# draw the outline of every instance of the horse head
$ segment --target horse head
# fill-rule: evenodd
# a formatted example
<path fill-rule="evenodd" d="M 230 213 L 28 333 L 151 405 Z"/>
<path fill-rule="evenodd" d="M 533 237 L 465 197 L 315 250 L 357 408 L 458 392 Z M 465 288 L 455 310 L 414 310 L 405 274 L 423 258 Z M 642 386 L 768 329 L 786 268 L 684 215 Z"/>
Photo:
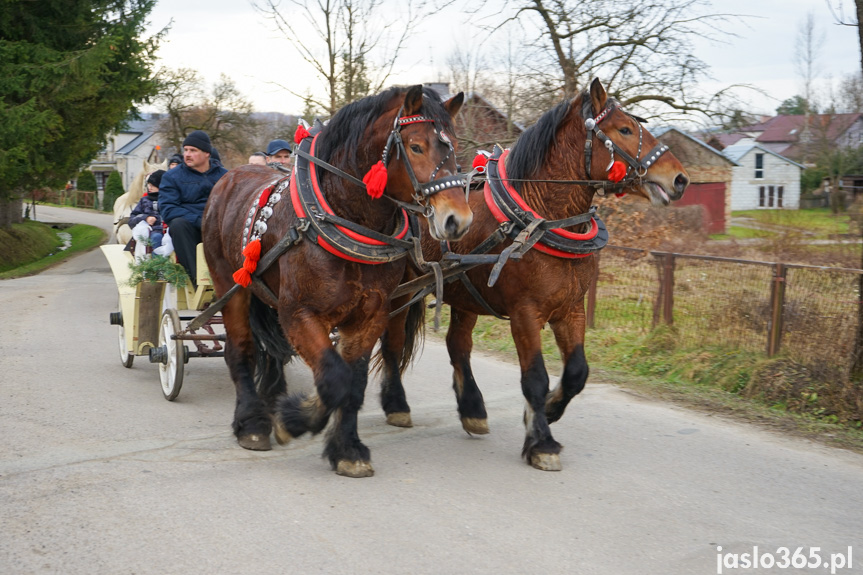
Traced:
<path fill-rule="evenodd" d="M 458 172 L 453 119 L 463 105 L 464 95 L 460 93 L 443 103 L 433 90 L 417 85 L 399 93 L 400 98 L 395 98 L 388 113 L 380 117 L 375 123 L 374 132 L 378 134 L 383 148 L 382 161 L 387 173 L 386 194 L 399 201 L 418 204 L 428 221 L 430 233 L 436 240 L 457 240 L 464 235 L 473 219 L 473 214 L 468 204 L 465 179 Z"/>
<path fill-rule="evenodd" d="M 671 201 L 680 199 L 689 183 L 689 176 L 680 162 L 668 151 L 668 147 L 660 144 L 650 132 L 642 126 L 642 120 L 622 110 L 619 102 L 608 96 L 599 79 L 593 79 L 588 92 L 582 93 L 582 110 L 588 138 L 595 134 L 599 141 L 593 148 L 594 162 L 589 167 L 589 177 L 593 179 L 619 181 L 623 191 L 644 197 L 655 205 L 668 205 Z"/>

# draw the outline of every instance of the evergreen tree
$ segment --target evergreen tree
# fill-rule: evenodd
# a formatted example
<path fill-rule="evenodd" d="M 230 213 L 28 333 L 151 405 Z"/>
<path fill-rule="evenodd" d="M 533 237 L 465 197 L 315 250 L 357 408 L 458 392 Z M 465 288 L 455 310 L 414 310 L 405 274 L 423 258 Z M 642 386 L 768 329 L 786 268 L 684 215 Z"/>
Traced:
<path fill-rule="evenodd" d="M 816 109 L 810 105 L 804 97 L 798 95 L 791 98 L 784 100 L 776 110 L 777 115 L 804 115 L 808 112 L 813 113 L 817 113 Z"/>
<path fill-rule="evenodd" d="M 97 191 L 97 183 L 94 174 L 88 170 L 84 170 L 78 175 L 76 188 L 79 190 L 93 192 Z"/>
<path fill-rule="evenodd" d="M 125 192 L 122 183 L 122 179 L 119 172 L 112 170 L 106 182 L 103 197 L 103 204 L 102 209 L 105 211 L 112 211 L 115 200 Z"/>
<path fill-rule="evenodd" d="M 147 39 L 139 35 L 156 0 L 0 0 L 0 159 L 0 227 L 20 220 L 20 198 L 30 189 L 47 186 L 60 186 L 103 147 L 106 134 L 121 126 L 136 102 L 146 101 L 155 89 L 151 79 L 155 50 L 162 33 Z"/>

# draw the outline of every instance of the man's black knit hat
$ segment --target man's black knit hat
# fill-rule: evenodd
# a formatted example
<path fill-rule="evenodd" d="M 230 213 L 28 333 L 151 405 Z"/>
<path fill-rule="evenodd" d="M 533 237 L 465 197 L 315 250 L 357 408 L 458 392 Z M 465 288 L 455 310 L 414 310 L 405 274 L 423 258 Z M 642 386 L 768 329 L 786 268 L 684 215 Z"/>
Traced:
<path fill-rule="evenodd" d="M 196 130 L 187 135 L 183 142 L 183 146 L 192 146 L 206 153 L 212 153 L 212 145 L 209 136 L 204 131 Z"/>

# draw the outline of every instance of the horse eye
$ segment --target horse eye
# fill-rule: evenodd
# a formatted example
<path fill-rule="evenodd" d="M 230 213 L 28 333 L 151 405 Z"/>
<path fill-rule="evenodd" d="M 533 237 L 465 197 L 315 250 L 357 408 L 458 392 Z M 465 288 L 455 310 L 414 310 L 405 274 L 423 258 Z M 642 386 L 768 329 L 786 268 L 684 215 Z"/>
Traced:
<path fill-rule="evenodd" d="M 411 151 L 417 154 L 421 154 L 422 150 L 420 146 L 416 144 L 411 144 L 410 147 Z"/>
<path fill-rule="evenodd" d="M 627 127 L 622 127 L 624 128 L 619 129 L 619 133 L 620 133 L 623 135 L 631 135 L 632 133 L 631 129 Z"/>

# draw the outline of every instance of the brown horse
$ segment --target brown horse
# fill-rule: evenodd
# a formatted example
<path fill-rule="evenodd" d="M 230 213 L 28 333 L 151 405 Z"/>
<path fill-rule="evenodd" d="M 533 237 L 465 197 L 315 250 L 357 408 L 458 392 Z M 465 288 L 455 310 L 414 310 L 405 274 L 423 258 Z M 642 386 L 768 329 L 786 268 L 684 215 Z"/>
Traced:
<path fill-rule="evenodd" d="M 268 450 L 274 423 L 280 444 L 308 432 L 319 433 L 332 415 L 334 420 L 324 450 L 337 474 L 360 477 L 373 475 L 369 451 L 357 435 L 357 413 L 363 402 L 371 350 L 386 327 L 391 295 L 404 273 L 411 229 L 405 207 L 425 214 L 431 235 L 441 240 L 461 238 L 473 220 L 449 135 L 453 133 L 452 119 L 464 101 L 461 93 L 444 103 L 433 91 L 417 86 L 407 88 L 396 87 L 347 105 L 302 141 L 293 175 L 286 179 L 265 166 L 243 166 L 228 173 L 215 185 L 203 216 L 203 236 L 206 256 L 216 293 L 225 294 L 234 286 L 236 275 L 252 258 L 247 249 L 259 240 L 261 267 L 272 252 L 277 258 L 252 274 L 252 283 L 229 299 L 222 312 L 227 336 L 225 358 L 238 393 L 233 428 L 242 448 Z M 312 368 L 317 394 L 279 398 L 273 415 L 274 395 L 286 388 L 282 367 L 294 351 Z M 371 178 L 366 189 L 353 174 L 386 176 L 386 191 L 378 180 L 376 199 Z M 329 335 L 337 327 L 341 338 L 337 351 Z"/>
<path fill-rule="evenodd" d="M 681 197 L 689 181 L 683 166 L 642 127 L 638 119 L 624 112 L 616 101 L 608 97 L 600 81 L 594 80 L 589 89 L 570 101 L 562 102 L 521 135 L 509 153 L 491 161 L 484 193 L 471 193 L 470 203 L 475 216 L 471 229 L 460 241 L 450 243 L 448 249 L 459 255 L 476 251 L 498 254 L 514 247 L 512 240 L 527 248 L 539 231 L 583 222 L 572 231 L 550 229 L 518 259 L 505 262 L 493 287 L 487 285 L 496 272 L 487 264 L 466 271 L 467 281 L 447 283 L 442 300 L 451 306 L 451 321 L 445 340 L 454 370 L 453 383 L 463 428 L 471 434 L 489 433 L 483 398 L 471 371 L 472 330 L 479 315 L 508 316 L 521 367 L 521 385 L 526 399 L 524 456 L 532 466 L 545 470 L 560 470 L 560 444 L 553 438 L 548 425 L 561 417 L 569 401 L 583 389 L 589 373 L 584 351 L 585 327 L 584 296 L 597 275 L 596 251 L 607 241 L 603 225 L 589 211 L 596 190 L 640 195 L 661 206 Z M 424 313 L 421 300 L 393 318 L 381 343 L 382 404 L 390 425 L 411 426 L 411 419 L 400 376 L 409 363 L 423 325 Z M 549 380 L 541 351 L 540 331 L 547 322 L 552 328 L 564 365 L 559 385 L 549 393 Z M 423 254 L 428 261 L 442 258 L 441 243 L 423 236 Z M 510 193 L 504 202 L 493 193 L 508 181 Z M 513 220 L 507 214 L 522 220 L 504 235 L 499 230 Z M 499 243 L 487 250 L 481 246 L 497 234 L 502 234 Z M 617 184 L 608 181 L 608 168 L 620 178 L 626 168 L 626 176 Z M 611 151 L 626 162 L 612 168 Z M 526 223 L 534 221 L 533 235 L 522 233 Z M 552 225 L 542 227 L 538 213 Z"/>

